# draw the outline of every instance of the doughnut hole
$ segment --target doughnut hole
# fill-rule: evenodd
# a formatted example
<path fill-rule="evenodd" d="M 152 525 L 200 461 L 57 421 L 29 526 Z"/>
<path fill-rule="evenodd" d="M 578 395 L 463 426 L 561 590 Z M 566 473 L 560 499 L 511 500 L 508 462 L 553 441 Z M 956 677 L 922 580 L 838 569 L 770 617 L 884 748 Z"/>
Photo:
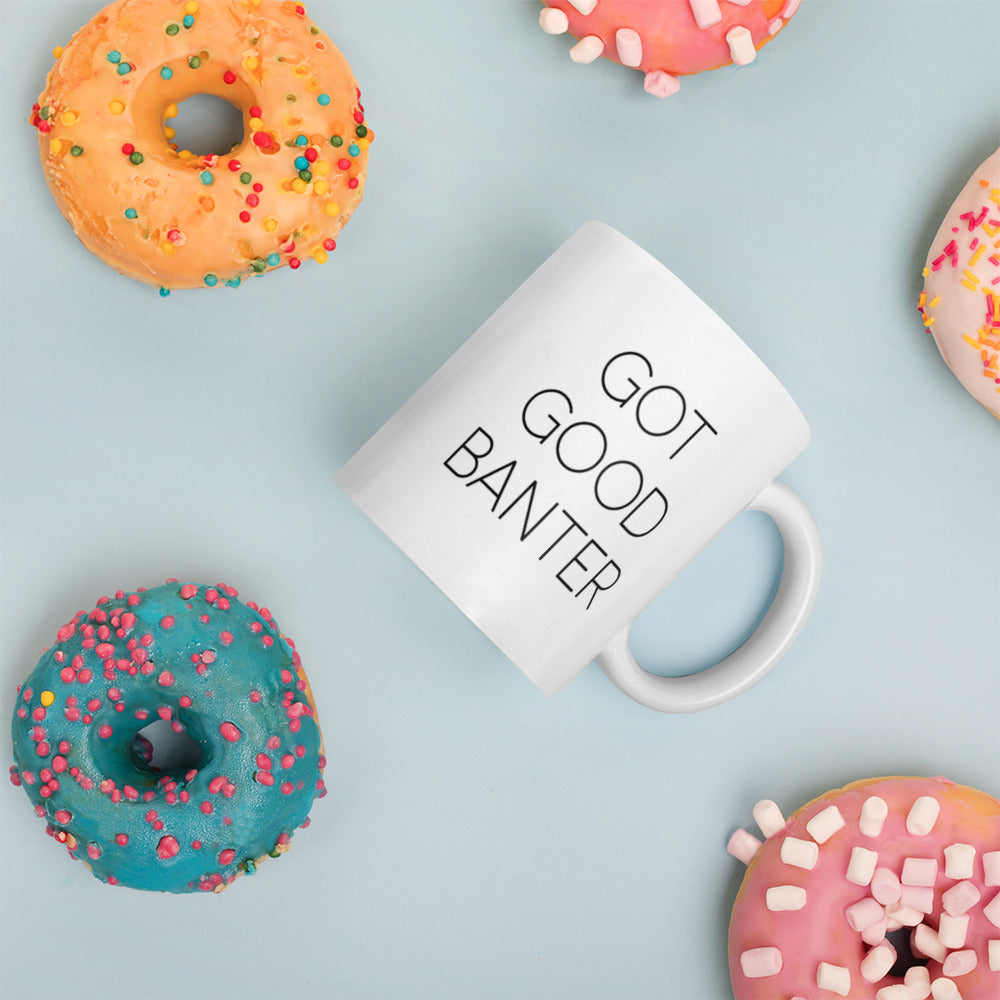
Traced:
<path fill-rule="evenodd" d="M 886 941 L 896 950 L 897 959 L 887 975 L 902 979 L 910 968 L 917 966 L 927 966 L 928 959 L 914 955 L 910 946 L 910 941 L 913 928 L 909 927 L 904 927 L 886 933 Z"/>
<path fill-rule="evenodd" d="M 157 719 L 136 732 L 132 742 L 131 753 L 135 766 L 161 776 L 168 776 L 175 779 L 181 778 L 190 770 L 200 768 L 204 762 L 205 755 L 201 744 L 182 726 L 179 731 L 174 728 L 169 720 Z"/>
<path fill-rule="evenodd" d="M 225 155 L 243 143 L 245 135 L 243 110 L 224 98 L 206 93 L 198 93 L 176 104 L 177 115 L 166 120 L 165 135 L 179 150 L 186 150 L 198 156 L 213 155 Z"/>

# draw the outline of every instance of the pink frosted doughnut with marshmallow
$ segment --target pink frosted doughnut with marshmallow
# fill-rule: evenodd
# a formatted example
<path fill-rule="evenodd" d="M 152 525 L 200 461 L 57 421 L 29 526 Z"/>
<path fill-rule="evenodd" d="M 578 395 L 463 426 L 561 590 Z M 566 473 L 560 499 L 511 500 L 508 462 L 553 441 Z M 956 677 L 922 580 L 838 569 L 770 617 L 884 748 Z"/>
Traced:
<path fill-rule="evenodd" d="M 644 90 L 657 97 L 667 97 L 679 90 L 681 77 L 733 64 L 743 66 L 753 61 L 758 51 L 785 26 L 799 7 L 799 0 L 546 0 L 538 22 L 547 34 L 569 33 L 578 40 L 568 53 L 575 63 L 589 63 L 601 56 L 644 72 Z"/>
<path fill-rule="evenodd" d="M 734 905 L 729 930 L 730 975 L 736 1000 L 797 1000 L 844 997 L 859 1000 L 977 1000 L 1000 996 L 1000 801 L 985 793 L 941 778 L 891 777 L 862 780 L 817 798 L 785 820 L 774 802 L 765 799 L 753 810 L 761 837 L 740 828 L 731 837 L 727 850 L 748 866 Z"/>

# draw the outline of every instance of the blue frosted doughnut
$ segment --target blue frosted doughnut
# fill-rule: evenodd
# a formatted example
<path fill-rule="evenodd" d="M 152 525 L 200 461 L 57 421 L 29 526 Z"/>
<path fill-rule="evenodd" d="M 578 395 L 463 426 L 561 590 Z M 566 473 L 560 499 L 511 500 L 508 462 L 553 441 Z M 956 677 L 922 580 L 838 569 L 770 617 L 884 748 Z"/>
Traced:
<path fill-rule="evenodd" d="M 307 823 L 313 798 L 324 795 L 322 739 L 309 686 L 293 644 L 280 633 L 267 608 L 239 601 L 235 589 L 169 581 L 156 588 L 100 598 L 94 611 L 76 613 L 18 691 L 12 726 L 14 761 L 10 780 L 23 787 L 53 836 L 105 883 L 176 893 L 223 889 L 242 874 L 252 874 L 261 858 L 286 851 L 294 831 Z M 147 728 L 167 724 L 189 742 L 194 758 L 162 773 L 152 765 Z"/>

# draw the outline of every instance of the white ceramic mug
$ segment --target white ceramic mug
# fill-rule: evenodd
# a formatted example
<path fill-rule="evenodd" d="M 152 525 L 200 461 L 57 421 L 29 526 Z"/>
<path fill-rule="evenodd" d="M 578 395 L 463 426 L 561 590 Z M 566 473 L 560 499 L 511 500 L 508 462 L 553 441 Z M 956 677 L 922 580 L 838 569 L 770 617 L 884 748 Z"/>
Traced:
<path fill-rule="evenodd" d="M 795 403 L 769 370 L 719 317 L 658 261 L 606 224 L 588 223 L 550 257 L 343 468 L 336 480 L 363 510 L 526 675 L 548 694 L 554 694 L 595 658 L 613 682 L 639 703 L 666 712 L 690 712 L 720 703 L 756 683 L 779 661 L 801 630 L 815 601 L 821 573 L 821 544 L 809 510 L 775 478 L 809 442 L 809 428 Z M 777 523 L 784 545 L 784 567 L 776 596 L 759 627 L 739 649 L 718 664 L 688 676 L 662 677 L 639 667 L 627 644 L 632 621 L 652 599 L 738 512 L 762 510 Z"/>

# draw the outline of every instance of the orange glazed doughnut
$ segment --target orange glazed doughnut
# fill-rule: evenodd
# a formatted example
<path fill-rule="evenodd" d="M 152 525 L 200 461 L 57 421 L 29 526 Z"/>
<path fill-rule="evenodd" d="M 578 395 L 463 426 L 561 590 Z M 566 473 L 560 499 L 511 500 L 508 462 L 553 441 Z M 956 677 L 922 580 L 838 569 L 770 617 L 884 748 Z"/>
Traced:
<path fill-rule="evenodd" d="M 644 90 L 657 97 L 668 97 L 680 89 L 679 77 L 734 64 L 743 66 L 755 60 L 757 51 L 780 31 L 797 10 L 800 0 L 546 0 L 538 22 L 547 34 L 569 33 L 579 40 L 569 51 L 574 63 L 589 63 L 601 56 L 644 72 Z"/>
<path fill-rule="evenodd" d="M 372 140 L 351 68 L 329 38 L 307 17 L 304 5 L 290 0 L 114 0 L 79 31 L 65 47 L 55 49 L 56 60 L 30 119 L 38 131 L 44 175 L 59 207 L 86 248 L 124 275 L 158 286 L 165 295 L 170 289 L 239 284 L 244 278 L 311 258 L 324 263 L 339 233 L 362 198 L 369 146 Z M 199 93 L 226 99 L 243 112 L 244 139 L 226 154 L 199 155 L 177 148 L 167 122 L 177 114 L 177 103 Z"/>
<path fill-rule="evenodd" d="M 729 932 L 730 975 L 736 1000 L 928 1000 L 984 1000 L 1000 996 L 1000 801 L 984 792 L 938 777 L 889 777 L 859 781 L 815 799 L 786 820 L 775 802 L 762 800 L 752 810 L 765 841 L 741 829 L 730 838 L 728 850 L 748 866 L 733 908 Z"/>

